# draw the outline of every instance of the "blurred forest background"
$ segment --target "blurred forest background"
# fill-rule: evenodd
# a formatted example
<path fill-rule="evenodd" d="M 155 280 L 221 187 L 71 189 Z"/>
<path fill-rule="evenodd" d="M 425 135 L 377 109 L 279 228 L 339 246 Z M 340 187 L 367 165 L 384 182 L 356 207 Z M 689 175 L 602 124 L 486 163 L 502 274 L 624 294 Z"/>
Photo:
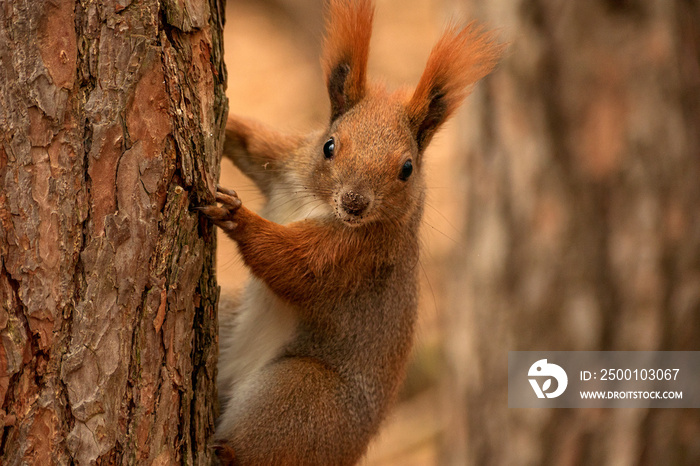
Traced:
<path fill-rule="evenodd" d="M 448 21 L 478 20 L 500 31 L 501 39 L 511 43 L 507 55 L 494 74 L 478 85 L 458 115 L 438 134 L 427 153 L 429 197 L 423 230 L 420 324 L 412 363 L 400 401 L 365 460 L 366 465 L 700 464 L 700 410 L 516 410 L 507 408 L 507 351 L 512 350 L 700 350 L 700 2 L 689 0 L 377 0 L 369 73 L 392 87 L 417 83 L 431 47 Z M 322 0 L 228 0 L 225 40 L 230 112 L 251 116 L 278 127 L 305 130 L 326 122 L 329 110 L 318 58 L 322 36 Z M 225 293 L 240 287 L 246 274 L 233 245 L 221 234 L 218 253 L 218 277 Z M 221 183 L 237 190 L 247 206 L 260 206 L 262 196 L 228 161 L 223 164 Z"/>

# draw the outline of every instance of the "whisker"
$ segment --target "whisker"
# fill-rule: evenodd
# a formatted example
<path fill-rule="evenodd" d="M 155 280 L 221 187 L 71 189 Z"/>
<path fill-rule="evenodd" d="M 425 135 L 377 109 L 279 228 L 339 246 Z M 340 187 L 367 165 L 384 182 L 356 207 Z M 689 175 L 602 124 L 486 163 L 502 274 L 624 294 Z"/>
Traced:
<path fill-rule="evenodd" d="M 445 233 L 428 222 L 424 219 L 423 219 L 422 223 L 445 238 L 449 240 L 455 245 L 460 245 L 461 243 L 455 239 Z"/>
<path fill-rule="evenodd" d="M 420 267 L 423 273 L 423 275 L 427 283 L 432 297 L 433 307 L 435 314 L 439 314 L 439 311 L 436 297 L 432 283 L 426 270 L 422 260 L 419 257 L 418 262 Z"/>
<path fill-rule="evenodd" d="M 426 207 L 429 207 L 434 212 L 438 214 L 452 229 L 455 233 L 461 233 L 460 229 L 459 229 L 451 222 L 449 218 L 445 215 L 438 209 L 429 202 L 425 202 Z"/>

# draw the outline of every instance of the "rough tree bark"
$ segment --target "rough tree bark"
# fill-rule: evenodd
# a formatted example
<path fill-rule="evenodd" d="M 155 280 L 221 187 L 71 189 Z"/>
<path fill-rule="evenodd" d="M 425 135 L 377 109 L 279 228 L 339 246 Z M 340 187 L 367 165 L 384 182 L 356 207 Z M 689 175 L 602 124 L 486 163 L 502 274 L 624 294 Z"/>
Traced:
<path fill-rule="evenodd" d="M 215 413 L 216 303 L 218 293 L 213 272 L 214 239 L 210 228 L 189 211 L 191 203 L 210 202 L 218 170 L 227 105 L 224 93 L 225 73 L 221 45 L 223 2 L 219 0 L 108 0 L 52 1 L 0 1 L 0 361 L 0 422 L 4 427 L 0 445 L 0 464 L 209 464 L 213 454 L 207 447 Z"/>
<path fill-rule="evenodd" d="M 476 92 L 462 118 L 463 178 L 467 198 L 462 246 L 454 261 L 449 286 L 450 302 L 447 319 L 447 357 L 452 376 L 449 390 L 457 405 L 450 404 L 451 422 L 445 437 L 444 464 L 615 464 L 700 464 L 700 412 L 696 410 L 508 410 L 507 405 L 507 350 L 700 350 L 700 3 L 683 0 L 572 1 L 566 0 L 465 1 L 465 15 L 501 27 L 512 44 L 502 67 Z"/>

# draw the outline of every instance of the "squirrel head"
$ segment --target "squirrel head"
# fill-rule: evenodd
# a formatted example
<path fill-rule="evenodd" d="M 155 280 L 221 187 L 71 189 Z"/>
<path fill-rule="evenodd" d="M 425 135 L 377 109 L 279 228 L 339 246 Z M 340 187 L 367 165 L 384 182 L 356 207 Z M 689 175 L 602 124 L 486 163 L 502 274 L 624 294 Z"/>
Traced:
<path fill-rule="evenodd" d="M 420 208 L 424 198 L 423 155 L 434 134 L 454 112 L 471 90 L 471 86 L 491 71 L 502 53 L 503 46 L 496 43 L 494 36 L 471 24 L 463 28 L 453 26 L 447 29 L 433 49 L 419 83 L 413 91 L 404 89 L 390 94 L 382 86 L 367 83 L 366 73 L 373 16 L 372 0 L 330 0 L 327 18 L 326 35 L 322 60 L 330 100 L 331 114 L 329 127 L 314 143 L 308 186 L 333 207 L 336 217 L 349 226 L 358 226 L 378 221 L 386 221 L 400 224 Z"/>

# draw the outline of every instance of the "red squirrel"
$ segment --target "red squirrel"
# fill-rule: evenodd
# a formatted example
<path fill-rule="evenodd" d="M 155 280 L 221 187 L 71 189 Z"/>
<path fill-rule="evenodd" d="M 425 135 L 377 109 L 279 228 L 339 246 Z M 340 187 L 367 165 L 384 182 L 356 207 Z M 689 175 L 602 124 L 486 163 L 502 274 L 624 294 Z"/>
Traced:
<path fill-rule="evenodd" d="M 306 136 L 284 134 L 243 118 L 229 117 L 223 154 L 255 182 L 269 200 L 259 216 L 245 207 L 233 191 L 218 187 L 215 205 L 200 207 L 201 211 L 237 243 L 243 259 L 253 276 L 235 310 L 220 310 L 220 355 L 217 384 L 222 408 L 215 435 L 222 463 L 247 465 L 351 465 L 360 460 L 401 385 L 412 342 L 417 304 L 417 266 L 419 258 L 419 230 L 425 195 L 423 155 L 434 134 L 470 92 L 470 87 L 493 69 L 503 49 L 492 35 L 474 26 L 448 28 L 431 53 L 416 89 L 388 92 L 383 86 L 366 82 L 366 72 L 374 7 L 370 0 L 330 0 L 322 61 L 332 112 L 327 126 Z"/>

